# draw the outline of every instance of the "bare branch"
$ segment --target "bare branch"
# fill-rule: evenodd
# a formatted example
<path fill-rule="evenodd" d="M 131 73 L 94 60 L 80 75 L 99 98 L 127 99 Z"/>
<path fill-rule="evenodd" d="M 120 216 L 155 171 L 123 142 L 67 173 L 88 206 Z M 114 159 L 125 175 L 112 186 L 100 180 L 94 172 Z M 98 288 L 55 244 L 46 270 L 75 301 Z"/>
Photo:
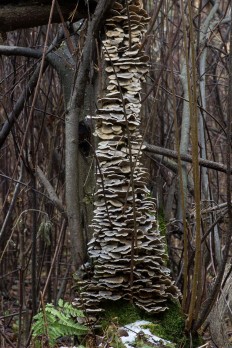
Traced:
<path fill-rule="evenodd" d="M 23 92 L 16 103 L 14 108 L 3 125 L 0 132 L 0 148 L 2 147 L 13 126 L 17 120 L 22 110 L 25 105 L 25 101 L 31 96 L 37 83 L 38 78 L 40 69 L 40 64 L 36 69 L 29 81 Z M 45 71 L 49 63 L 45 62 L 44 68 L 44 72 Z"/>
<path fill-rule="evenodd" d="M 169 149 L 167 149 L 153 145 L 151 145 L 145 142 L 144 145 L 147 147 L 143 150 L 145 151 L 153 153 L 162 155 L 176 159 L 178 158 L 178 156 L 177 152 Z M 205 167 L 216 170 L 222 172 L 227 173 L 227 167 L 224 165 L 220 163 L 208 160 L 205 160 L 201 158 L 199 158 L 199 165 Z M 192 159 L 191 155 L 184 154 L 180 154 L 181 160 L 185 162 L 192 163 Z M 231 174 L 232 172 L 232 167 L 231 169 Z"/>
<path fill-rule="evenodd" d="M 39 59 L 42 55 L 42 51 L 37 49 L 33 49 L 24 47 L 12 46 L 8 46 L 0 45 L 0 55 L 13 56 L 21 56 L 35 58 Z"/>
<path fill-rule="evenodd" d="M 7 224 L 9 223 L 10 217 L 12 213 L 15 206 L 15 204 L 17 200 L 17 198 L 20 192 L 20 181 L 22 180 L 23 174 L 23 166 L 21 166 L 19 178 L 14 190 L 13 197 L 9 206 L 8 211 L 2 225 L 0 232 L 0 245 L 2 245 L 4 244 L 5 236 L 7 228 Z"/>
<path fill-rule="evenodd" d="M 29 28 L 41 25 L 47 24 L 50 12 L 51 5 L 48 1 L 44 4 L 45 1 L 36 2 L 28 1 L 20 1 L 16 3 L 12 1 L 5 2 L 5 6 L 1 0 L 0 11 L 0 32 L 6 32 L 24 28 Z M 76 0 L 69 0 L 71 1 L 61 2 L 60 6 L 64 19 L 69 20 L 71 13 L 75 21 L 88 16 L 88 9 L 86 3 L 82 0 L 78 2 L 78 8 Z M 56 8 L 52 19 L 52 23 L 57 23 L 61 22 L 60 16 Z M 93 11 L 95 4 L 92 0 L 89 5 L 90 5 L 90 11 Z"/>
<path fill-rule="evenodd" d="M 39 180 L 46 190 L 48 194 L 50 199 L 54 204 L 58 210 L 62 213 L 64 213 L 64 207 L 61 201 L 58 197 L 53 187 L 39 166 L 37 166 L 36 170 L 36 174 Z"/>
<path fill-rule="evenodd" d="M 0 131 L 0 149 L 4 143 L 12 128 L 24 107 L 25 103 L 32 94 L 36 86 L 39 75 L 40 69 L 40 64 L 39 64 L 32 75 L 25 88 L 14 107 L 14 108 L 10 114 L 11 115 L 7 115 L 7 119 L 3 125 Z M 42 51 L 33 49 L 15 46 L 10 47 L 8 46 L 0 46 L 0 54 L 7 55 L 18 55 L 27 57 L 38 58 L 42 57 Z M 44 62 L 43 72 L 45 71 L 49 63 L 53 64 L 52 63 L 53 58 L 52 53 L 49 54 L 53 49 L 59 45 L 63 38 L 63 34 L 58 33 L 56 37 L 48 49 L 45 58 L 48 58 L 48 60 Z"/>

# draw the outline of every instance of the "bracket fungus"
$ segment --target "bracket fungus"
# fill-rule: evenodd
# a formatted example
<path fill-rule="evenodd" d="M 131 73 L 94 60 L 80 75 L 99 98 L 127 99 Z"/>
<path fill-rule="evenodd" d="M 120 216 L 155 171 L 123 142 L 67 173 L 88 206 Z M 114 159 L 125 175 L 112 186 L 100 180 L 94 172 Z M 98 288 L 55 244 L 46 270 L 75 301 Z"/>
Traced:
<path fill-rule="evenodd" d="M 99 100 L 101 107 L 95 117 L 96 121 L 95 135 L 100 139 L 96 153 L 97 159 L 97 189 L 95 195 L 95 207 L 92 225 L 94 229 L 93 237 L 88 246 L 88 253 L 93 265 L 93 275 L 89 280 L 79 280 L 80 292 L 80 298 L 76 301 L 84 305 L 87 312 L 94 313 L 101 311 L 101 301 L 125 299 L 132 301 L 139 307 L 150 313 L 157 313 L 166 309 L 166 302 L 168 298 L 177 298 L 180 294 L 170 276 L 170 271 L 165 265 L 164 259 L 165 255 L 164 241 L 159 232 L 156 219 L 156 208 L 154 200 L 149 195 L 149 191 L 146 186 L 148 174 L 141 162 L 142 137 L 139 132 L 141 100 L 140 96 L 141 84 L 148 69 L 148 57 L 138 48 L 149 18 L 139 0 L 127 0 L 128 6 L 122 1 L 117 0 L 105 24 L 106 32 L 106 38 L 103 42 L 103 51 L 106 65 L 107 83 L 107 91 L 105 97 Z"/>

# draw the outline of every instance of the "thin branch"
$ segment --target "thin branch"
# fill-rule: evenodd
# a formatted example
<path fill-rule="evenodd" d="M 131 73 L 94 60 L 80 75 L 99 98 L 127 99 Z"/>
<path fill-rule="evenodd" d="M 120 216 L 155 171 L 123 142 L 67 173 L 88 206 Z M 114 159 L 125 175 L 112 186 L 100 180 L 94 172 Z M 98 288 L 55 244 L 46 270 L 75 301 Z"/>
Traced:
<path fill-rule="evenodd" d="M 145 142 L 144 145 L 146 146 L 144 150 L 144 151 L 152 153 L 158 154 L 176 159 L 178 158 L 178 156 L 177 152 L 169 149 L 167 149 L 153 145 L 151 145 Z M 201 166 L 216 170 L 220 172 L 227 173 L 227 166 L 220 163 L 208 160 L 205 160 L 201 158 L 198 158 L 199 164 Z M 181 160 L 185 162 L 192 163 L 192 156 L 190 155 L 184 154 L 180 154 L 180 156 Z M 232 167 L 229 172 L 232 173 Z"/>
<path fill-rule="evenodd" d="M 61 201 L 58 197 L 53 187 L 39 166 L 37 166 L 36 169 L 36 174 L 39 180 L 46 190 L 48 194 L 50 199 L 58 210 L 62 213 L 64 213 L 65 212 L 64 207 Z"/>
<path fill-rule="evenodd" d="M 6 341 L 8 343 L 10 347 L 15 348 L 15 346 L 11 341 L 0 328 L 0 335 L 2 335 Z"/>
<path fill-rule="evenodd" d="M 32 75 L 27 84 L 25 88 L 14 107 L 12 111 L 8 116 L 1 129 L 0 134 L 0 148 L 2 147 L 6 139 L 25 105 L 25 103 L 33 93 L 37 83 L 41 68 L 41 65 L 39 64 Z M 42 58 L 42 51 L 28 48 L 13 46 L 14 47 L 4 46 L 0 46 L 0 55 L 16 55 L 35 58 Z M 52 50 L 57 47 L 62 42 L 63 38 L 63 33 L 58 33 L 58 34 L 52 43 L 49 47 L 45 54 L 45 59 L 48 59 L 44 62 L 43 69 L 43 73 L 51 62 L 52 65 L 52 60 L 54 60 L 52 53 Z"/>
<path fill-rule="evenodd" d="M 11 130 L 24 107 L 26 102 L 32 94 L 37 84 L 38 79 L 41 67 L 39 64 L 34 72 L 26 86 L 23 92 L 19 98 L 12 111 L 3 125 L 0 132 L 0 148 L 2 147 L 8 136 Z M 45 61 L 43 69 L 43 73 L 45 71 L 48 65 L 47 61 L 46 63 Z"/>
<path fill-rule="evenodd" d="M 23 174 L 23 165 L 21 165 L 20 173 L 18 181 L 15 187 L 15 188 L 12 199 L 10 204 L 5 218 L 2 224 L 2 226 L 0 232 L 0 245 L 2 246 L 4 242 L 5 238 L 6 230 L 7 226 L 12 215 L 13 210 L 17 199 L 20 192 L 20 181 L 22 180 Z"/>
<path fill-rule="evenodd" d="M 32 191 L 33 191 L 45 198 L 49 200 L 50 200 L 50 197 L 49 197 L 45 194 L 35 189 L 27 183 L 25 183 L 21 181 L 14 179 L 11 177 L 4 174 L 0 173 L 0 177 L 1 177 L 9 181 L 13 181 L 12 182 L 17 184 L 17 183 L 26 188 L 27 191 L 31 190 Z"/>

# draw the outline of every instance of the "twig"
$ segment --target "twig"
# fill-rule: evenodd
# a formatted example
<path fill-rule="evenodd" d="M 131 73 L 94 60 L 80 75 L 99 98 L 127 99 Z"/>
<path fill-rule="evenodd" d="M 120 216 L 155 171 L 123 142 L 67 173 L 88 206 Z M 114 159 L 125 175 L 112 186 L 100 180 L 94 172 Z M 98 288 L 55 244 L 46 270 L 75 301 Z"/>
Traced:
<path fill-rule="evenodd" d="M 46 314 L 45 306 L 44 301 L 44 297 L 42 292 L 40 292 L 41 300 L 41 304 L 43 315 L 44 324 L 45 332 L 47 339 L 47 343 L 46 341 L 48 348 L 50 348 L 50 346 L 49 342 L 50 338 L 48 332 L 48 324 Z"/>
<path fill-rule="evenodd" d="M 2 335 L 6 341 L 10 346 L 10 347 L 15 348 L 15 347 L 11 341 L 10 340 L 1 329 L 0 331 L 0 335 Z"/>
<path fill-rule="evenodd" d="M 5 218 L 2 224 L 2 226 L 0 232 L 0 244 L 2 245 L 4 241 L 5 234 L 5 230 L 10 218 L 16 202 L 18 196 L 20 191 L 20 183 L 18 183 L 22 180 L 23 172 L 23 164 L 21 164 L 20 175 L 17 184 L 16 184 L 12 199 L 9 207 Z"/>
<path fill-rule="evenodd" d="M 61 201 L 57 195 L 53 187 L 39 166 L 37 166 L 36 169 L 36 175 L 38 176 L 39 180 L 42 184 L 46 190 L 48 194 L 50 199 L 56 207 L 60 212 L 65 214 L 65 210 L 63 205 Z"/>

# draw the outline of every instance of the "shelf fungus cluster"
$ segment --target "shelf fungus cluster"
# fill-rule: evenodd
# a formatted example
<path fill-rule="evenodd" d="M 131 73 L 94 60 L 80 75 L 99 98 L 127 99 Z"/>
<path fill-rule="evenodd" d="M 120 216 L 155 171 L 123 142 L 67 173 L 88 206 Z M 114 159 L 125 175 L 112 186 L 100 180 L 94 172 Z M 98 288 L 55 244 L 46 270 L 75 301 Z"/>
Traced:
<path fill-rule="evenodd" d="M 95 206 L 93 222 L 94 232 L 93 237 L 88 246 L 88 253 L 93 265 L 93 275 L 89 280 L 79 280 L 81 296 L 78 302 L 84 304 L 87 312 L 93 313 L 101 310 L 101 302 L 105 300 L 112 300 L 127 299 L 132 301 L 139 307 L 150 313 L 155 313 L 166 309 L 166 299 L 178 297 L 178 291 L 170 277 L 170 271 L 164 264 L 165 254 L 163 240 L 157 228 L 155 203 L 150 197 L 146 186 L 148 175 L 140 160 L 142 145 L 142 138 L 139 132 L 141 103 L 140 98 L 141 84 L 147 71 L 148 59 L 140 50 L 141 38 L 144 33 L 146 25 L 149 19 L 146 11 L 142 8 L 140 0 L 128 0 L 124 3 L 116 1 L 109 17 L 106 21 L 106 37 L 103 43 L 103 50 L 106 67 L 107 79 L 107 91 L 105 97 L 99 100 L 99 108 L 96 118 L 96 129 L 95 134 L 100 139 L 96 153 L 97 159 L 97 190 L 95 196 Z"/>

